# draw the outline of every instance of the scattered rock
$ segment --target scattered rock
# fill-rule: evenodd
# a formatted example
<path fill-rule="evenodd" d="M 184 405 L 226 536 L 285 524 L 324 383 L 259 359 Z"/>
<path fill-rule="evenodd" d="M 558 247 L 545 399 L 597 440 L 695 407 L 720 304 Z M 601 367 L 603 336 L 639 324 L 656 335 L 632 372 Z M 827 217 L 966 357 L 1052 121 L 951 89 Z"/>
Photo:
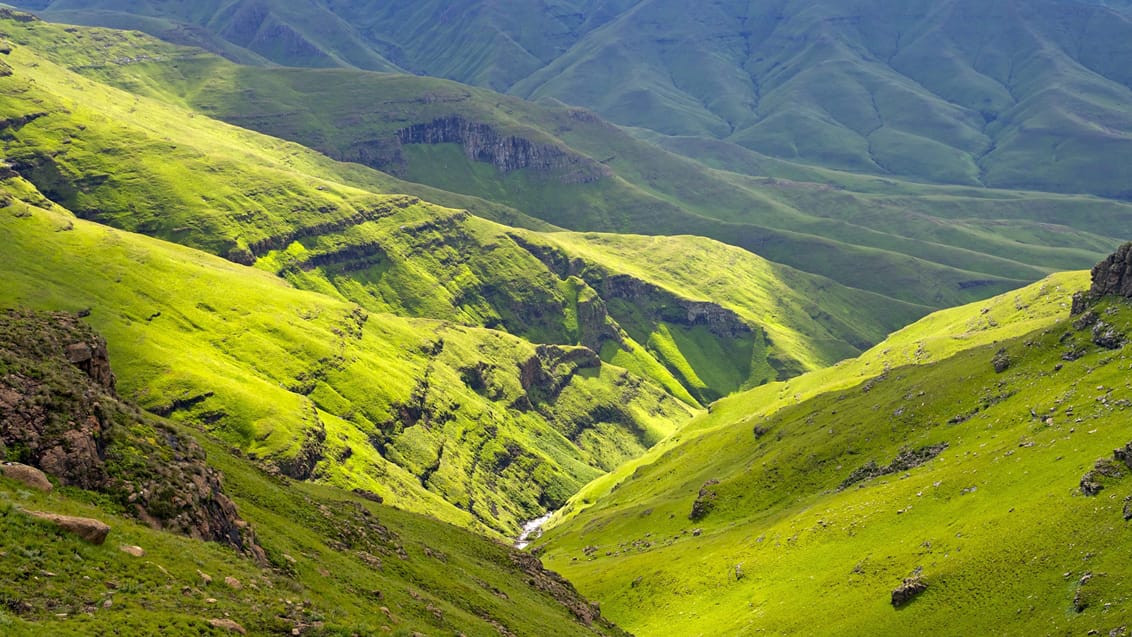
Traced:
<path fill-rule="evenodd" d="M 76 535 L 83 540 L 96 545 L 102 545 L 111 529 L 107 524 L 95 519 L 68 516 L 36 511 L 25 511 L 28 515 L 54 524 L 60 528 Z"/>
<path fill-rule="evenodd" d="M 144 557 L 146 553 L 144 549 L 138 546 L 124 545 L 119 547 L 121 551 L 135 557 Z"/>
<path fill-rule="evenodd" d="M 45 474 L 37 468 L 22 464 L 16 463 L 6 463 L 0 466 L 0 471 L 5 477 L 20 482 L 29 487 L 46 492 L 50 492 L 53 487 Z"/>
<path fill-rule="evenodd" d="M 231 576 L 227 576 L 224 580 L 225 584 L 231 588 L 235 590 L 242 590 L 243 586 L 239 579 Z"/>
<path fill-rule="evenodd" d="M 213 580 L 211 576 L 198 569 L 197 572 L 198 576 L 201 578 L 202 584 L 206 586 L 211 584 Z"/>
<path fill-rule="evenodd" d="M 230 619 L 218 619 L 210 619 L 208 623 L 212 626 L 230 632 L 245 635 L 247 634 L 246 629 L 236 622 Z"/>

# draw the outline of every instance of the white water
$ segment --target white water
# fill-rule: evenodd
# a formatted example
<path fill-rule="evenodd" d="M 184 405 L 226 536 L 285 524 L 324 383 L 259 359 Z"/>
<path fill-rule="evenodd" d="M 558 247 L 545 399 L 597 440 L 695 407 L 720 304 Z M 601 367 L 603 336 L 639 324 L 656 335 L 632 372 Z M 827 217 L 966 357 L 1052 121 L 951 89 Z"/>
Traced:
<path fill-rule="evenodd" d="M 548 512 L 543 516 L 533 520 L 529 521 L 523 525 L 523 529 L 515 544 L 515 549 L 523 550 L 530 544 L 529 539 L 536 539 L 542 536 L 542 532 L 541 528 L 552 516 L 554 512 Z"/>

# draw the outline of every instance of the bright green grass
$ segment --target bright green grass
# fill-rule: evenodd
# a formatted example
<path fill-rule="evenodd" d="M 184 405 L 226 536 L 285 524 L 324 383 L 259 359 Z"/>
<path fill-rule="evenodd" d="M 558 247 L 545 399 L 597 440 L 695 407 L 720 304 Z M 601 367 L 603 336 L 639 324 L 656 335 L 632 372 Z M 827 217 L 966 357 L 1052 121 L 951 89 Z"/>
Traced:
<path fill-rule="evenodd" d="M 200 426 L 254 457 L 282 465 L 295 460 L 313 435 L 326 437 L 321 450 L 316 447 L 312 474 L 340 485 L 369 488 L 397 506 L 508 533 L 522 520 L 562 501 L 583 484 L 670 433 L 690 414 L 681 404 L 657 388 L 608 365 L 594 370 L 552 369 L 561 393 L 538 401 L 531 412 L 509 407 L 526 394 L 519 380 L 519 366 L 535 357 L 533 345 L 499 332 L 363 312 L 357 306 L 292 288 L 273 276 L 183 248 L 78 220 L 63 211 L 41 210 L 42 196 L 18 179 L 3 182 L 12 197 L 0 216 L 8 241 L 3 303 L 49 309 L 92 310 L 92 320 L 110 341 L 122 393 L 148 409 L 171 410 L 175 418 Z M 508 465 L 493 464 L 485 446 L 490 439 L 509 446 Z M 481 385 L 472 387 L 467 371 L 481 361 Z M 603 440 L 621 451 L 615 458 L 602 448 Z M 575 439 L 580 429 L 589 430 L 585 442 Z"/>
<path fill-rule="evenodd" d="M 193 115 L 179 106 L 127 94 L 75 75 L 21 47 L 11 56 L 20 72 L 4 81 L 4 113 L 13 118 L 40 111 L 49 114 L 8 133 L 7 147 L 11 158 L 47 194 L 85 217 L 245 261 L 258 255 L 258 267 L 283 275 L 294 285 L 358 304 L 371 311 L 440 319 L 468 325 L 498 327 L 533 341 L 570 344 L 594 340 L 567 316 L 577 309 L 562 287 L 565 275 L 553 273 L 507 235 L 511 229 L 403 196 L 376 194 L 398 184 L 373 171 L 336 163 L 311 151 Z M 583 240 L 574 240 L 575 251 L 605 271 L 627 271 L 683 298 L 703 298 L 694 281 L 717 280 L 716 288 L 737 287 L 731 294 L 748 307 L 742 317 L 755 325 L 771 324 L 772 356 L 785 362 L 766 374 L 767 361 L 747 356 L 724 359 L 703 353 L 731 345 L 705 343 L 694 359 L 726 361 L 727 367 L 712 371 L 697 399 L 705 403 L 738 388 L 831 362 L 854 353 L 924 310 L 795 274 L 767 274 L 770 265 L 741 250 L 729 250 L 728 262 L 742 273 L 721 273 L 711 254 L 724 246 L 687 237 L 661 240 L 631 240 L 637 254 L 616 257 L 605 266 L 602 245 L 586 248 Z M 44 23 L 24 27 L 20 41 L 51 51 L 51 57 L 97 76 L 106 71 L 105 58 L 135 60 L 131 67 L 165 56 L 233 71 L 215 59 L 159 44 L 140 35 L 101 31 L 68 32 Z M 759 305 L 817 288 L 836 289 L 828 309 L 796 308 L 780 320 L 763 321 Z M 862 317 L 854 328 L 832 316 L 851 311 Z M 412 90 L 414 78 L 388 78 L 399 91 Z M 165 95 L 170 82 L 159 87 L 129 86 L 134 90 Z M 647 254 L 658 266 L 644 269 L 633 262 Z M 684 257 L 690 249 L 699 255 L 693 268 Z M 638 333 L 638 342 L 647 343 L 652 326 Z M 451 85 L 431 79 L 439 90 L 451 90 Z M 768 292 L 743 292 L 749 286 L 765 287 Z M 545 185 L 546 180 L 519 175 L 521 179 Z M 494 168 L 477 163 L 479 174 Z M 224 83 L 223 74 L 208 81 Z"/>
<path fill-rule="evenodd" d="M 991 312 L 1019 315 L 1020 323 L 991 330 L 1003 340 L 977 346 L 969 340 L 951 356 L 938 347 L 931 364 L 894 367 L 881 378 L 764 410 L 754 395 L 735 397 L 732 409 L 714 409 L 702 435 L 689 435 L 634 471 L 584 513 L 553 529 L 544 540 L 549 562 L 598 599 L 610 615 L 638 634 L 793 634 L 822 626 L 821 632 L 835 634 L 922 632 L 971 635 L 992 627 L 997 634 L 1044 634 L 1111 629 L 1119 625 L 1132 589 L 1121 563 L 1126 547 L 1120 530 L 1122 499 L 1132 487 L 1126 480 L 1111 481 L 1098 498 L 1082 497 L 1076 486 L 1093 462 L 1127 443 L 1128 360 L 1124 352 L 1099 349 L 1064 319 L 1037 321 L 1024 309 L 992 307 L 989 312 L 967 311 L 969 339 L 989 343 L 979 332 Z M 942 442 L 951 446 L 929 464 L 838 491 L 839 482 L 870 460 L 884 466 L 900 451 Z M 916 568 L 921 566 L 930 589 L 904 610 L 893 611 L 888 593 Z M 708 479 L 719 479 L 714 509 L 700 522 L 689 521 L 692 502 Z M 1101 306 L 1101 318 L 1125 331 L 1132 327 L 1125 302 Z M 1098 576 L 1080 588 L 1089 605 L 1081 614 L 1072 610 L 1079 579 L 1088 571 Z M 1004 346 L 1013 364 L 997 375 L 990 360 Z M 1058 307 L 1050 286 L 1028 301 Z M 958 310 L 923 330 L 953 329 Z M 1077 345 L 1089 353 L 1068 363 L 1061 353 Z M 1028 336 L 1006 338 L 1036 327 Z M 1055 296 L 1065 302 L 1069 288 Z M 1006 297 L 998 305 L 1016 305 Z"/>

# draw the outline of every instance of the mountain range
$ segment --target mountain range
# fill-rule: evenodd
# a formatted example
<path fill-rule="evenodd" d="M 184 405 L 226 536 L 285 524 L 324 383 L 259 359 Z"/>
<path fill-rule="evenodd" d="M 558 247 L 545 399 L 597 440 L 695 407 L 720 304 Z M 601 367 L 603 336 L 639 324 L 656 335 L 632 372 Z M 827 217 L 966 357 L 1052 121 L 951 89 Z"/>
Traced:
<path fill-rule="evenodd" d="M 184 4 L 109 0 L 33 0 L 17 4 L 62 21 L 140 29 L 176 41 L 200 44 L 242 62 L 406 72 L 441 77 L 526 98 L 582 106 L 681 153 L 762 175 L 788 170 L 778 164 L 797 164 L 937 183 L 1081 193 L 1126 198 L 1131 194 L 1120 166 L 1129 163 L 1132 125 L 1124 108 L 1132 87 L 1126 63 L 1132 26 L 1127 4 L 1083 0 L 914 2 L 893 11 L 886 3 L 830 0 L 754 3 L 724 0 L 688 5 L 670 0 L 527 2 L 521 8 L 494 2 L 359 2 L 260 0 Z"/>
<path fill-rule="evenodd" d="M 1123 561 L 1131 436 L 1120 426 L 1130 399 L 1125 352 L 1132 324 L 1128 189 L 1128 3 L 1071 1 L 909 4 L 898 11 L 868 0 L 679 4 L 659 0 L 423 3 L 287 0 L 185 3 L 60 0 L 10 3 L 73 27 L 0 6 L 0 228 L 0 327 L 0 565 L 0 627 L 10 634 L 477 634 L 974 634 L 1120 633 L 1130 597 Z M 523 551 L 507 546 L 540 515 L 546 532 Z"/>

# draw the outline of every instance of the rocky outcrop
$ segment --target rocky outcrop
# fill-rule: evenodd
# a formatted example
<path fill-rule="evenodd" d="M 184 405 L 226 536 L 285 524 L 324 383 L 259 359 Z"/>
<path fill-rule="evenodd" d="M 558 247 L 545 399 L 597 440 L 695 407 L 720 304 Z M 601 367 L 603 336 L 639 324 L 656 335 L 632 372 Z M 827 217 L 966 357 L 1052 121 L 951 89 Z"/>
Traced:
<path fill-rule="evenodd" d="M 744 336 L 752 332 L 752 328 L 744 322 L 732 311 L 713 303 L 688 300 L 674 295 L 654 285 L 628 275 L 616 274 L 598 280 L 584 277 L 606 301 L 623 300 L 638 308 L 651 308 L 655 320 L 691 327 L 703 324 L 716 337 L 733 338 Z"/>
<path fill-rule="evenodd" d="M 600 368 L 602 361 L 594 351 L 584 347 L 567 347 L 555 345 L 539 345 L 534 355 L 520 365 L 520 382 L 530 404 L 553 401 L 569 383 L 574 374 L 580 370 Z"/>
<path fill-rule="evenodd" d="M 902 583 L 897 588 L 892 591 L 891 598 L 892 607 L 899 608 L 905 605 L 922 593 L 928 588 L 928 584 L 921 578 L 920 569 L 917 569 L 910 577 L 904 579 Z"/>
<path fill-rule="evenodd" d="M 905 448 L 901 450 L 891 463 L 885 466 L 880 466 L 874 461 L 870 461 L 852 472 L 839 486 L 840 491 L 854 484 L 877 477 L 906 471 L 924 464 L 933 459 L 949 447 L 948 443 L 940 443 L 933 445 L 925 446 L 914 450 Z"/>
<path fill-rule="evenodd" d="M 1122 245 L 1112 254 L 1093 267 L 1091 273 L 1091 287 L 1087 292 L 1074 294 L 1071 314 L 1080 315 L 1085 313 L 1093 303 L 1102 298 L 1108 296 L 1127 298 L 1132 298 L 1132 241 Z"/>
<path fill-rule="evenodd" d="M 1132 241 L 1119 247 L 1116 252 L 1092 268 L 1092 285 L 1088 294 L 1094 297 L 1110 295 L 1132 298 Z"/>
<path fill-rule="evenodd" d="M 206 465 L 204 451 L 195 442 L 163 422 L 148 417 L 118 398 L 105 342 L 75 315 L 7 310 L 0 313 L 0 409 L 0 447 L 10 457 L 56 478 L 61 484 L 103 492 L 115 499 L 128 511 L 155 528 L 167 529 L 201 539 L 227 543 L 261 558 L 252 530 L 241 520 L 232 501 L 223 492 L 220 474 Z"/>
<path fill-rule="evenodd" d="M 37 511 L 25 511 L 30 516 L 51 523 L 63 530 L 77 536 L 81 539 L 92 544 L 99 545 L 103 544 L 111 529 L 107 524 L 95 519 L 69 516 Z"/>
<path fill-rule="evenodd" d="M 599 605 L 583 598 L 569 582 L 556 573 L 546 570 L 538 558 L 530 553 L 515 550 L 510 553 L 511 560 L 527 578 L 527 583 L 537 590 L 544 592 L 569 609 L 577 621 L 594 629 L 595 633 L 621 635 L 625 633 L 602 617 Z"/>
<path fill-rule="evenodd" d="M 523 137 L 503 134 L 490 125 L 471 121 L 459 116 L 450 116 L 403 128 L 394 135 L 398 145 L 417 144 L 459 144 L 469 160 L 491 164 L 504 174 L 523 169 L 554 173 L 560 182 L 568 184 L 592 183 L 612 175 L 611 171 L 600 163 L 590 158 L 570 152 L 556 145 L 537 143 Z M 389 164 L 396 162 L 403 164 L 404 159 L 398 147 L 387 145 L 371 155 Z"/>
<path fill-rule="evenodd" d="M 700 490 L 696 499 L 693 504 L 689 519 L 693 521 L 697 521 L 701 520 L 707 516 L 715 506 L 715 502 L 718 496 L 716 491 L 712 487 L 720 483 L 718 479 L 711 479 L 706 482 Z"/>

